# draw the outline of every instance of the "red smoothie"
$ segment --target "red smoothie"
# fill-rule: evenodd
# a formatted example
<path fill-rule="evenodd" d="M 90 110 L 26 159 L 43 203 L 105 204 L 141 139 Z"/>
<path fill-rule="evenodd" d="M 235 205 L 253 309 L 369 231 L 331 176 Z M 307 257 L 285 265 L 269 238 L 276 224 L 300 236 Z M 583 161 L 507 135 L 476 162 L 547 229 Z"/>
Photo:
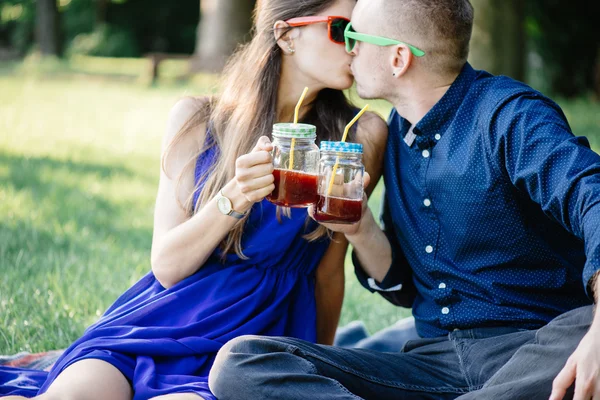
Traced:
<path fill-rule="evenodd" d="M 362 214 L 362 200 L 355 200 L 336 197 L 324 196 L 319 196 L 316 208 L 314 214 L 314 219 L 319 222 L 345 224 L 351 224 L 360 221 Z"/>
<path fill-rule="evenodd" d="M 267 200 L 278 206 L 300 208 L 307 207 L 317 202 L 318 196 L 318 176 L 298 171 L 275 169 L 273 173 L 275 180 L 274 182 L 275 188 L 271 194 L 267 196 Z"/>

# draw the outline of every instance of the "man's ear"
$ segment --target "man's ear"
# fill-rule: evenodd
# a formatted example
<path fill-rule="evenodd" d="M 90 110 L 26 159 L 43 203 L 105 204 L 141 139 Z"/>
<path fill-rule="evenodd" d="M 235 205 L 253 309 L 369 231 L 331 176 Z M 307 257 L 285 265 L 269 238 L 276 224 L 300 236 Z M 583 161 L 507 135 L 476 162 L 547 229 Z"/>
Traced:
<path fill-rule="evenodd" d="M 278 20 L 280 21 L 276 21 L 273 28 L 275 40 L 276 40 L 278 45 L 284 53 L 288 54 L 292 54 L 295 52 L 293 39 L 293 35 L 290 29 L 292 29 L 289 24 L 284 21 Z"/>
<path fill-rule="evenodd" d="M 409 47 L 403 44 L 399 44 L 391 47 L 392 51 L 390 58 L 392 69 L 392 75 L 397 78 L 401 77 L 405 74 L 412 63 L 414 55 L 412 53 Z"/>

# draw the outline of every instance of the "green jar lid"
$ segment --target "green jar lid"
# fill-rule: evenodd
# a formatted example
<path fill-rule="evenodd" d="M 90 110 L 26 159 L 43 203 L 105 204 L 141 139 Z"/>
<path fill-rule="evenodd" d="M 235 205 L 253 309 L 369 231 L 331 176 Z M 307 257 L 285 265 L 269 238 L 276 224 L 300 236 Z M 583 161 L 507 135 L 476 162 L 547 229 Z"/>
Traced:
<path fill-rule="evenodd" d="M 288 138 L 305 139 L 316 139 L 316 126 L 308 124 L 278 123 L 273 126 L 273 136 Z"/>

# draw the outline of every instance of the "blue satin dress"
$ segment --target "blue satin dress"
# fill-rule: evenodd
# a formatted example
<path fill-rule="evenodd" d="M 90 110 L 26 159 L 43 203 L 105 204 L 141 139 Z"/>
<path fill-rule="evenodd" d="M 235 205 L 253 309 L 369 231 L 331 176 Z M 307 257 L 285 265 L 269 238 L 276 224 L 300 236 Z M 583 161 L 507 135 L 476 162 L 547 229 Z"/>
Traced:
<path fill-rule="evenodd" d="M 282 216 L 281 224 L 276 217 L 276 207 L 265 200 L 253 207 L 243 238 L 243 248 L 248 260 L 241 259 L 234 254 L 229 254 L 223 263 L 218 248 L 198 272 L 169 289 L 164 289 L 150 272 L 117 299 L 101 318 L 68 348 L 49 373 L 0 367 L 0 395 L 14 394 L 30 397 L 43 393 L 63 370 L 75 362 L 90 358 L 104 360 L 119 369 L 132 384 L 135 400 L 176 393 L 195 393 L 208 400 L 215 399 L 208 387 L 208 375 L 216 354 L 223 344 L 236 337 L 248 334 L 293 337 L 316 342 L 315 271 L 329 244 L 327 238 L 311 243 L 301 237 L 318 227 L 313 221 L 307 223 L 307 212 L 303 209 L 293 209 L 291 219 Z M 197 182 L 214 160 L 217 151 L 213 148 L 198 159 L 195 172 Z"/>

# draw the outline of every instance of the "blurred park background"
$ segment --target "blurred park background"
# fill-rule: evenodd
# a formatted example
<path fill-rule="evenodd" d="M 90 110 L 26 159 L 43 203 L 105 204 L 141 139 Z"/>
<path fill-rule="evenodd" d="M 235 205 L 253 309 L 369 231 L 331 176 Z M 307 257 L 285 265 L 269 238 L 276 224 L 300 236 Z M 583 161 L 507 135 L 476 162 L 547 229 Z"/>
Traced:
<path fill-rule="evenodd" d="M 253 0 L 0 0 L 0 354 L 65 348 L 126 289 L 150 269 L 149 261 L 154 197 L 158 180 L 161 137 L 170 107 L 183 95 L 204 95 L 216 92 L 218 73 L 237 45 L 249 38 Z M 600 150 L 600 2 L 577 0 L 472 0 L 477 16 L 470 61 L 476 67 L 522 80 L 556 99 L 564 109 L 576 135 L 588 137 L 596 150 Z M 359 318 L 365 320 L 371 333 L 411 313 L 394 307 L 359 287 L 347 262 L 347 288 L 341 324 Z M 376 102 L 376 109 L 385 117 L 391 108 L 384 102 Z M 380 195 L 378 190 L 370 202 L 376 208 Z M 363 103 L 349 91 L 349 97 L 359 105 Z"/>

